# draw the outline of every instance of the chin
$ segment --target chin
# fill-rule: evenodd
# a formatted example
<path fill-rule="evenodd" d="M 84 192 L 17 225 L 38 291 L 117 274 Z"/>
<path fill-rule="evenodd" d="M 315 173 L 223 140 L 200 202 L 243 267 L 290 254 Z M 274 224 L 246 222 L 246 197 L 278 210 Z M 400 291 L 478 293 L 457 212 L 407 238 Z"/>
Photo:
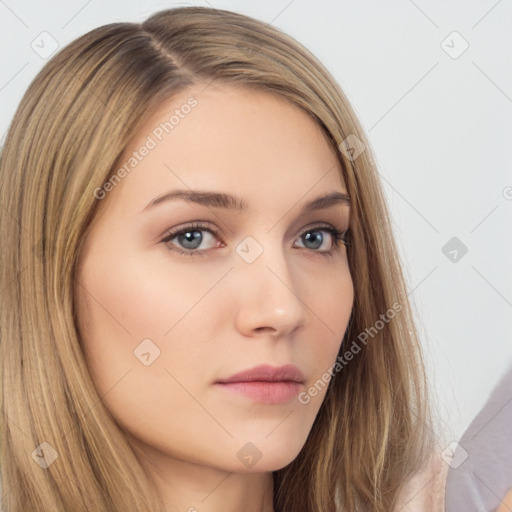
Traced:
<path fill-rule="evenodd" d="M 303 446 L 303 443 L 290 443 L 289 439 L 278 438 L 275 442 L 269 443 L 268 440 L 254 443 L 248 442 L 242 445 L 237 451 L 235 465 L 228 470 L 241 473 L 253 473 L 270 472 L 279 470 L 290 464 L 298 455 Z"/>

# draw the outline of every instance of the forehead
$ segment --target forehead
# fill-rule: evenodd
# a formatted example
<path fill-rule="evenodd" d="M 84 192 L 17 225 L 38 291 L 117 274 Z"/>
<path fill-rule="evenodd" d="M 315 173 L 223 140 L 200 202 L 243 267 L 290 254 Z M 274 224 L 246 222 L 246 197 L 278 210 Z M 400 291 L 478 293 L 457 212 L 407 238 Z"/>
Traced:
<path fill-rule="evenodd" d="M 205 189 L 229 191 L 248 197 L 273 198 L 292 196 L 297 200 L 303 196 L 310 197 L 326 190 L 345 190 L 339 160 L 326 135 L 309 114 L 277 94 L 252 88 L 213 83 L 192 87 L 182 91 L 161 105 L 140 129 L 123 154 L 117 167 L 125 170 L 122 182 L 115 192 L 129 200 L 136 209 L 141 210 L 154 197 L 173 188 Z"/>

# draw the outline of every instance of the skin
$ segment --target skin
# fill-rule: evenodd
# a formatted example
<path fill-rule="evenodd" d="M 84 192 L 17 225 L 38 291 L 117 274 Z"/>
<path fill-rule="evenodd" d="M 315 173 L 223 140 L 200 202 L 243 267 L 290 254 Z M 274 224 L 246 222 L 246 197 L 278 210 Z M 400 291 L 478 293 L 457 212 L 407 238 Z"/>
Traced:
<path fill-rule="evenodd" d="M 87 235 L 79 261 L 76 292 L 80 333 L 91 375 L 105 405 L 127 435 L 138 456 L 155 479 L 169 511 L 272 511 L 272 472 L 289 464 L 303 447 L 325 395 L 326 386 L 305 405 L 294 398 L 284 403 L 264 403 L 221 389 L 213 383 L 220 379 L 264 363 L 276 366 L 294 363 L 306 376 L 302 391 L 312 386 L 335 362 L 353 305 L 353 286 L 347 259 L 347 248 L 322 228 L 330 225 L 341 231 L 348 228 L 350 207 L 341 203 L 313 212 L 300 212 L 305 203 L 332 192 L 346 192 L 337 158 L 319 127 L 305 112 L 276 95 L 234 86 L 210 84 L 185 90 L 163 105 L 141 129 L 121 159 L 124 163 L 146 140 L 155 128 L 193 95 L 199 104 L 106 195 Z M 165 202 L 143 210 L 152 199 L 176 188 L 227 192 L 244 198 L 249 210 L 245 213 L 179 200 Z M 196 220 L 219 230 L 218 236 L 202 230 L 201 254 L 184 255 L 170 249 L 191 250 L 183 236 L 162 243 L 170 229 L 186 227 Z M 150 339 L 160 350 L 159 357 L 146 367 L 133 353 L 144 339 Z M 264 251 L 250 264 L 235 249 L 249 235 Z M 251 468 L 236 455 L 244 446 L 247 453 L 262 456 Z M 321 245 L 305 241 L 304 231 L 323 239 Z"/>
<path fill-rule="evenodd" d="M 512 511 L 512 487 L 511 489 L 506 496 L 497 510 L 497 512 L 508 512 Z"/>

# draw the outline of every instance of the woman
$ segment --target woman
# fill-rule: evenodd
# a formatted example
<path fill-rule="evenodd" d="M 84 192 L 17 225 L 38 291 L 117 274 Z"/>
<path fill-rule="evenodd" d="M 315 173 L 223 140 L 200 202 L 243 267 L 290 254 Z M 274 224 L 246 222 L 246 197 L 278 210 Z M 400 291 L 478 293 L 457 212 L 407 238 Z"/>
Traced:
<path fill-rule="evenodd" d="M 342 511 L 436 510 L 441 507 L 444 465 L 439 465 L 421 355 L 383 196 L 369 144 L 343 92 L 317 59 L 290 37 L 259 21 L 228 11 L 191 7 L 159 12 L 141 24 L 119 23 L 95 29 L 67 46 L 44 67 L 26 93 L 9 130 L 1 157 L 0 184 L 2 249 L 1 276 L 2 452 L 3 509 L 7 511 L 171 511 Z"/>

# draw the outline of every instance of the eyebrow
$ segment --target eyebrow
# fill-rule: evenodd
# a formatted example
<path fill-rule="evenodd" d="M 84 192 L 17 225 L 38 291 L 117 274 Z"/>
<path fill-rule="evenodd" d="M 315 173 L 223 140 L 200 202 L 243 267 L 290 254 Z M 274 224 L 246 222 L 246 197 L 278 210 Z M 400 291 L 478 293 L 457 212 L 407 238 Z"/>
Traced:
<path fill-rule="evenodd" d="M 227 193 L 208 191 L 190 190 L 175 190 L 167 193 L 152 200 L 142 211 L 143 212 L 159 204 L 173 200 L 183 200 L 210 207 L 227 209 L 244 213 L 248 211 L 248 206 L 244 199 L 235 196 Z M 333 192 L 326 195 L 318 197 L 307 203 L 303 206 L 302 211 L 307 212 L 326 208 L 340 204 L 350 206 L 351 200 L 348 194 L 340 192 Z"/>

